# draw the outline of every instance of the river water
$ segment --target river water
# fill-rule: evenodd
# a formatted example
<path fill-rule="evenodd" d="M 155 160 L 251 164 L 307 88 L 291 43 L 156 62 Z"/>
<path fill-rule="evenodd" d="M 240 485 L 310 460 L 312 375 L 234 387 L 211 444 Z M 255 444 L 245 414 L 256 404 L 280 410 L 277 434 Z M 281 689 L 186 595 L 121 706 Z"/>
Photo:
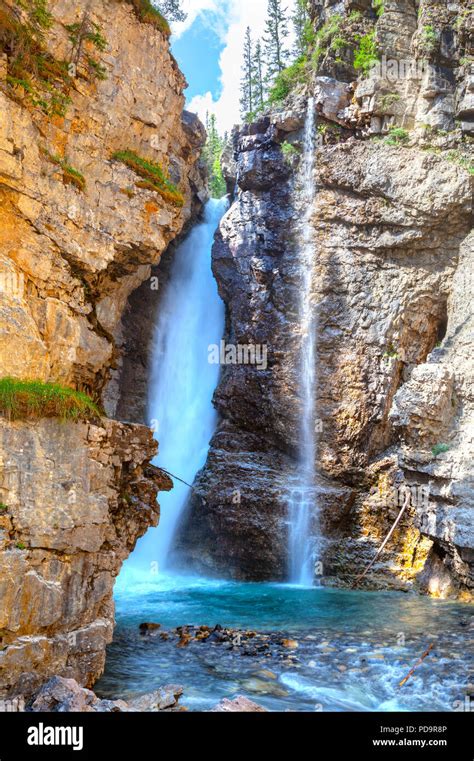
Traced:
<path fill-rule="evenodd" d="M 224 697 L 244 695 L 271 710 L 322 711 L 430 711 L 453 710 L 464 704 L 472 662 L 468 646 L 473 634 L 472 607 L 406 593 L 349 591 L 262 583 L 244 583 L 165 575 L 154 580 L 131 572 L 120 576 L 116 591 L 117 627 L 113 644 L 109 647 L 105 674 L 95 688 L 100 696 L 127 698 L 172 683 L 184 686 L 181 704 L 191 710 L 208 710 Z M 267 633 L 271 643 L 292 639 L 290 647 L 276 645 L 258 652 L 226 643 L 193 640 L 183 648 L 178 637 L 161 638 L 160 633 L 189 624 L 226 627 Z M 157 636 L 142 636 L 138 627 L 143 621 L 162 624 Z M 435 646 L 402 688 L 398 686 L 432 642 Z"/>

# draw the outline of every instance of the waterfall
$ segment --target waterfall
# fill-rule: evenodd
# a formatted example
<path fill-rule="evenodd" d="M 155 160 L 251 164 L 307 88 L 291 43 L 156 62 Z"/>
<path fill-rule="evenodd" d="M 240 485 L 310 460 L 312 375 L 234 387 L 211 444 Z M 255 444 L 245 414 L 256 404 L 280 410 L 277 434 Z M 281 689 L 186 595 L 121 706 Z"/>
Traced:
<path fill-rule="evenodd" d="M 315 171 L 316 131 L 314 99 L 309 97 L 304 134 L 304 147 L 299 180 L 301 187 L 303 215 L 298 235 L 298 247 L 299 267 L 302 274 L 299 314 L 299 325 L 301 333 L 300 390 L 302 409 L 300 425 L 300 457 L 297 476 L 289 499 L 289 576 L 291 582 L 311 586 L 314 578 L 314 565 L 318 549 L 314 532 L 314 527 L 317 510 L 315 479 L 316 430 L 315 390 L 316 386 L 316 323 L 312 292 L 315 250 L 314 235 L 311 220 L 315 195 Z"/>
<path fill-rule="evenodd" d="M 159 454 L 153 462 L 192 485 L 197 472 L 205 463 L 210 439 L 216 425 L 216 414 L 211 400 L 218 381 L 220 366 L 208 362 L 208 346 L 219 343 L 224 333 L 225 312 L 211 269 L 211 252 L 215 230 L 227 207 L 227 199 L 208 201 L 203 222 L 197 225 L 175 252 L 168 283 L 164 286 L 154 338 L 148 406 L 148 422 L 153 428 L 159 443 Z M 159 527 L 148 531 L 127 563 L 146 571 L 161 572 L 167 568 L 177 526 L 190 492 L 189 487 L 175 479 L 173 491 L 160 494 L 161 513 Z"/>

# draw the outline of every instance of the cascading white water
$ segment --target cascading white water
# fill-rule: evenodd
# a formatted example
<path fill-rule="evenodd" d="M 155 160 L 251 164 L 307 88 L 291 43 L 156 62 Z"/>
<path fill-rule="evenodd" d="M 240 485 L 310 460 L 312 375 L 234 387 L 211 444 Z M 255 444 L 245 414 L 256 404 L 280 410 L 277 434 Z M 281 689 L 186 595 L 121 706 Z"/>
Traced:
<path fill-rule="evenodd" d="M 302 203 L 304 214 L 298 236 L 299 267 L 302 274 L 301 289 L 301 298 L 299 308 L 299 323 L 301 334 L 300 386 L 302 403 L 302 414 L 300 426 L 300 459 L 296 481 L 290 496 L 289 511 L 289 544 L 290 582 L 311 586 L 314 578 L 314 565 L 317 554 L 317 540 L 313 530 L 317 509 L 315 482 L 316 428 L 315 401 L 316 373 L 316 323 L 312 292 L 315 252 L 314 234 L 311 222 L 315 192 L 315 171 L 316 129 L 314 99 L 310 97 L 308 104 L 304 135 L 304 146 L 300 176 Z"/>
<path fill-rule="evenodd" d="M 208 346 L 219 343 L 224 333 L 225 312 L 211 269 L 211 252 L 214 234 L 227 206 L 227 199 L 209 201 L 206 207 L 204 221 L 197 225 L 175 253 L 169 279 L 161 300 L 158 321 L 155 330 L 148 408 L 148 423 L 154 427 L 160 448 L 155 463 L 192 485 L 198 470 L 204 465 L 210 440 L 216 424 L 216 414 L 211 400 L 218 381 L 219 365 L 209 363 Z M 190 493 L 189 487 L 175 479 L 173 491 L 160 494 L 161 517 L 159 527 L 148 531 L 127 563 L 145 570 L 165 571 L 179 519 Z"/>

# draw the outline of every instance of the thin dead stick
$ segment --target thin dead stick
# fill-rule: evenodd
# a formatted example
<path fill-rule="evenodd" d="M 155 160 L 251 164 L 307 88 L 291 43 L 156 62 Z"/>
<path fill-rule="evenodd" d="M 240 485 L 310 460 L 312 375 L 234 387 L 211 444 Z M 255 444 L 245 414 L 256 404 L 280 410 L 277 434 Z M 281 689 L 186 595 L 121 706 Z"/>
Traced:
<path fill-rule="evenodd" d="M 359 582 L 363 579 L 375 562 L 383 550 L 393 534 L 405 511 L 408 506 L 410 499 L 410 493 L 408 492 L 404 503 L 396 519 L 384 541 L 380 547 L 376 554 L 372 560 L 363 572 L 363 573 L 358 576 L 353 585 L 353 587 L 357 586 Z"/>
<path fill-rule="evenodd" d="M 398 688 L 402 687 L 409 679 L 413 674 L 415 670 L 423 661 L 428 655 L 433 648 L 435 643 L 431 643 L 429 646 L 412 668 L 404 679 L 399 683 Z"/>
<path fill-rule="evenodd" d="M 162 467 L 158 466 L 161 471 L 162 471 L 174 479 L 179 481 L 194 490 L 193 486 L 182 479 L 171 473 L 167 470 Z"/>

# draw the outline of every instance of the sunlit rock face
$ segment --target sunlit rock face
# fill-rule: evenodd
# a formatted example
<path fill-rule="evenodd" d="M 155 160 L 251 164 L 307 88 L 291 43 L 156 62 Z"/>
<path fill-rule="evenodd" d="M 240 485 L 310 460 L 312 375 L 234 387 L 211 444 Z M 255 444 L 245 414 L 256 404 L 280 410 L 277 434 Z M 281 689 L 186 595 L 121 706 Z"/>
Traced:
<path fill-rule="evenodd" d="M 169 50 L 169 43 L 153 25 L 138 22 L 129 3 L 111 3 L 94 2 L 91 17 L 107 40 L 107 48 L 99 56 L 106 73 L 104 80 L 77 78 L 64 117 L 48 117 L 25 101 L 16 102 L 1 92 L 0 169 L 2 180 L 0 251 L 3 280 L 1 314 L 2 347 L 0 357 L 2 371 L 21 377 L 31 376 L 94 388 L 110 379 L 110 367 L 117 365 L 120 321 L 129 294 L 150 276 L 150 266 L 158 263 L 163 252 L 190 219 L 205 194 L 198 161 L 204 134 L 198 119 L 183 113 L 185 80 Z M 129 150 L 148 160 L 160 163 L 184 195 L 184 206 L 174 205 L 152 190 L 136 186 L 141 178 L 123 163 L 111 160 L 114 152 Z M 71 43 L 65 27 L 81 19 L 86 4 L 54 1 L 47 4 L 57 20 L 47 35 L 47 45 L 58 59 L 68 59 Z M 50 156 L 67 157 L 67 163 L 82 174 L 85 184 L 83 191 L 63 181 L 61 168 L 50 160 Z M 115 393 L 111 389 L 109 405 L 113 407 Z"/>
<path fill-rule="evenodd" d="M 325 584 L 352 584 L 376 553 L 403 505 L 403 488 L 410 487 L 411 501 L 388 547 L 363 582 L 373 587 L 418 587 L 439 595 L 467 595 L 472 586 L 473 535 L 472 525 L 472 364 L 468 347 L 473 318 L 468 296 L 473 250 L 471 229 L 472 179 L 465 162 L 452 160 L 455 146 L 472 155 L 463 125 L 455 125 L 457 94 L 468 86 L 462 57 L 469 44 L 459 32 L 457 46 L 446 42 L 453 12 L 443 5 L 439 48 L 430 53 L 432 66 L 451 83 L 442 98 L 417 79 L 396 82 L 393 97 L 383 100 L 391 118 L 379 118 L 378 101 L 368 93 L 383 91 L 382 72 L 356 83 L 349 50 L 346 61 L 336 61 L 329 50 L 307 91 L 314 96 L 319 117 L 316 188 L 312 217 L 314 236 L 314 302 L 317 315 L 317 467 L 320 510 L 326 549 L 321 576 Z M 213 267 L 228 313 L 227 342 L 268 346 L 268 367 L 263 370 L 251 365 L 226 365 L 214 399 L 222 418 L 181 530 L 180 550 L 198 569 L 245 579 L 286 579 L 288 571 L 288 496 L 296 466 L 301 405 L 298 390 L 298 350 L 300 343 L 296 305 L 302 276 L 297 270 L 295 229 L 304 212 L 297 178 L 306 100 L 304 88 L 291 101 L 233 134 L 232 156 L 228 149 L 224 163 L 229 188 L 236 188 L 232 207 L 222 221 L 213 254 Z M 421 24 L 410 2 L 409 23 L 402 24 L 392 3 L 378 21 L 371 9 L 357 2 L 358 18 L 343 28 L 356 35 L 375 29 L 385 55 L 411 58 L 416 63 L 420 48 Z M 325 2 L 317 28 L 337 10 Z M 388 135 L 391 126 L 406 129 L 399 140 Z"/>
<path fill-rule="evenodd" d="M 65 115 L 45 115 L 20 88 L 8 88 L 6 58 L 0 49 L 0 336 L 0 374 L 57 382 L 88 391 L 113 417 L 119 397 L 118 382 L 123 342 L 121 320 L 129 295 L 147 279 L 169 244 L 193 221 L 207 195 L 199 161 L 205 131 L 196 117 L 183 111 L 185 80 L 171 54 L 168 41 L 154 25 L 139 22 L 130 3 L 102 0 L 92 3 L 49 0 L 54 22 L 45 35 L 45 43 L 57 60 L 71 60 L 71 39 L 65 27 L 81 21 L 86 10 L 107 41 L 103 52 L 85 44 L 86 53 L 99 57 L 105 79 L 81 73 L 74 80 Z M 0 558 L 1 574 L 0 633 L 2 642 L 0 692 L 29 694 L 43 680 L 56 673 L 90 686 L 101 673 L 113 626 L 112 586 L 123 562 L 147 528 L 158 522 L 157 491 L 172 488 L 169 480 L 149 465 L 158 450 L 149 429 L 103 419 L 91 424 L 46 420 L 13 422 L 0 419 Z M 114 152 L 127 150 L 162 166 L 184 198 L 181 206 L 139 182 L 142 178 L 124 164 L 112 159 Z M 79 173 L 74 184 L 59 161 Z"/>
<path fill-rule="evenodd" d="M 0 516 L 0 543 L 1 591 L 0 622 L 2 645 L 0 656 L 0 689 L 1 693 L 30 695 L 44 679 L 58 673 L 90 686 L 102 672 L 105 660 L 105 647 L 112 637 L 114 619 L 113 584 L 122 564 L 149 526 L 158 524 L 157 491 L 172 488 L 169 479 L 148 463 L 158 450 L 150 430 L 143 426 L 126 425 L 113 421 L 105 421 L 97 425 L 44 420 L 37 422 L 0 423 L 0 446 L 2 453 L 1 495 L 8 494 L 8 503 Z"/>

